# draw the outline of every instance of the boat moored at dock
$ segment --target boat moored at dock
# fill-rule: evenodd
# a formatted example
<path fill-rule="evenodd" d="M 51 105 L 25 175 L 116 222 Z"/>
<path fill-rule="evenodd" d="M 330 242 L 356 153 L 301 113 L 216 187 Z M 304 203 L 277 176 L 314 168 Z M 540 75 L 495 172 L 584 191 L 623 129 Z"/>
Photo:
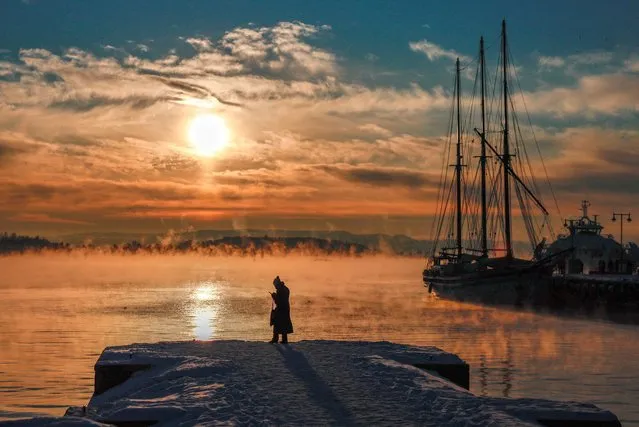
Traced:
<path fill-rule="evenodd" d="M 505 20 L 502 24 L 500 58 L 495 76 L 501 78 L 501 84 L 488 88 L 483 36 L 480 41 L 476 81 L 480 87 L 472 97 L 481 101 L 479 111 L 468 105 L 468 119 L 462 121 L 461 66 L 457 60 L 453 105 L 450 130 L 456 129 L 455 139 L 452 131 L 445 152 L 438 198 L 437 214 L 431 238 L 435 243 L 423 274 L 424 283 L 430 292 L 434 291 L 441 296 L 464 300 L 468 299 L 499 303 L 505 302 L 520 303 L 546 290 L 555 264 L 564 252 L 545 254 L 545 234 L 553 234 L 548 212 L 543 203 L 517 118 L 513 108 L 515 104 L 509 88 L 513 82 L 507 42 Z M 513 220 L 513 195 L 518 203 L 518 209 L 529 240 L 532 258 L 516 258 L 512 242 Z M 463 159 L 478 159 L 472 174 Z M 501 92 L 496 99 L 487 100 L 486 92 L 494 93 Z M 467 124 L 476 121 L 481 124 L 481 130 Z M 472 152 L 478 144 L 480 153 Z M 453 157 L 456 163 L 448 164 Z"/>

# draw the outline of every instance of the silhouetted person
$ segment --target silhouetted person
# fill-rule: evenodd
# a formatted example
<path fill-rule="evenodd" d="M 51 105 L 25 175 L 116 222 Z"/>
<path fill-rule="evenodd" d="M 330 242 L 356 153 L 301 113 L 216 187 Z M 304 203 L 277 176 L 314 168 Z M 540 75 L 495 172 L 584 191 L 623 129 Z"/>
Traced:
<path fill-rule="evenodd" d="M 278 275 L 273 282 L 276 292 L 271 293 L 275 306 L 271 312 L 270 323 L 273 327 L 273 337 L 270 343 L 277 343 L 281 333 L 282 336 L 281 344 L 287 344 L 288 342 L 287 334 L 293 333 L 293 327 L 290 315 L 290 311 L 289 296 L 290 292 Z"/>

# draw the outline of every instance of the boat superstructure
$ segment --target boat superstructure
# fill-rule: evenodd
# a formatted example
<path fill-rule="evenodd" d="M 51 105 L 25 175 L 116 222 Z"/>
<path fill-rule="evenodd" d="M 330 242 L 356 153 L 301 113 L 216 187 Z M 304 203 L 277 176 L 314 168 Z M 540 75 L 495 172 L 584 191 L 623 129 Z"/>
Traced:
<path fill-rule="evenodd" d="M 599 220 L 599 215 L 590 216 L 588 210 L 591 205 L 588 200 L 582 200 L 581 205 L 581 216 L 565 219 L 564 226 L 568 233 L 559 235 L 556 240 L 548 246 L 547 253 L 555 253 L 563 251 L 569 248 L 574 248 L 570 255 L 562 258 L 556 267 L 556 274 L 604 274 L 608 275 L 615 274 L 628 274 L 634 271 L 639 260 L 637 251 L 633 251 L 637 246 L 631 242 L 625 246 L 615 240 L 612 235 L 603 233 L 604 227 Z"/>

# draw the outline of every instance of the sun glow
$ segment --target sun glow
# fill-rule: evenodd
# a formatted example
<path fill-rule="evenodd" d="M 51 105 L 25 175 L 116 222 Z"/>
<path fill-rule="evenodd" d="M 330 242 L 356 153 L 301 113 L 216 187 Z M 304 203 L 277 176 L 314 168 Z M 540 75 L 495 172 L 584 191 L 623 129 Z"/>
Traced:
<path fill-rule="evenodd" d="M 188 135 L 190 142 L 199 156 L 211 156 L 222 150 L 228 144 L 230 137 L 230 133 L 224 120 L 219 116 L 211 114 L 205 114 L 195 117 L 190 123 Z"/>
<path fill-rule="evenodd" d="M 201 302 L 210 300 L 214 298 L 214 291 L 211 287 L 207 286 L 203 286 L 201 287 L 200 287 L 195 290 L 193 295 L 195 300 Z"/>

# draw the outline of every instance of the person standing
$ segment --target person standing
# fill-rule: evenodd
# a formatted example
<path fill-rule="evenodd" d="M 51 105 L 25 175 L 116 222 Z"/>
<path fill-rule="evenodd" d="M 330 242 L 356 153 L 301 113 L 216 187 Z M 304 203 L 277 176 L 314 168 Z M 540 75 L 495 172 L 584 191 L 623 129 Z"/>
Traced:
<path fill-rule="evenodd" d="M 290 315 L 290 307 L 289 298 L 290 292 L 278 275 L 273 282 L 276 292 L 271 293 L 272 298 L 275 305 L 271 312 L 270 321 L 270 325 L 273 326 L 273 336 L 270 343 L 277 343 L 279 339 L 279 335 L 282 335 L 281 344 L 288 344 L 288 334 L 293 333 L 293 327 Z"/>

